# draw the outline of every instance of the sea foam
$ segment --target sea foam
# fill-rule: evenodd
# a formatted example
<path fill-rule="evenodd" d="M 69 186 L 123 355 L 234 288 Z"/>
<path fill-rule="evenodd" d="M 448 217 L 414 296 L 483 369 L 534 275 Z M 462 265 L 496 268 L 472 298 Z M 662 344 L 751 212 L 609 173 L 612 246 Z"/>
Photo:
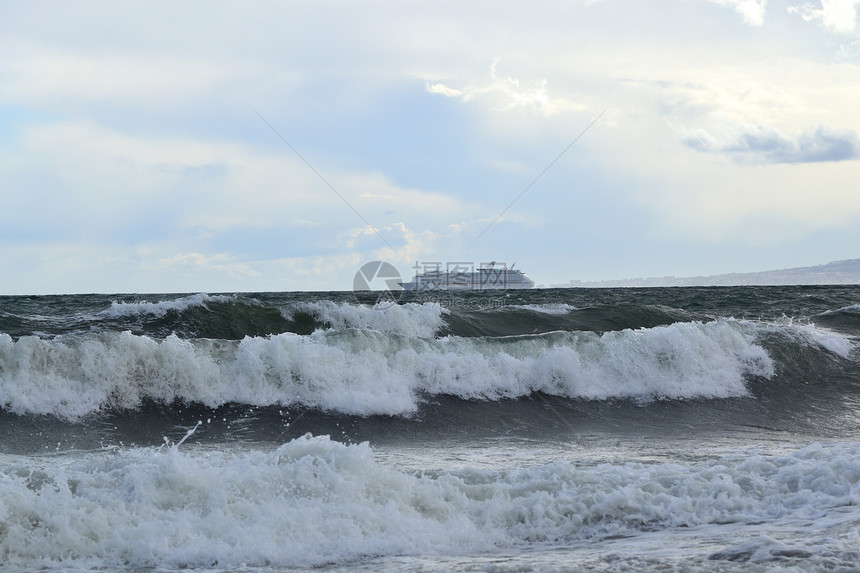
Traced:
<path fill-rule="evenodd" d="M 149 569 L 265 567 L 281 568 L 345 565 L 367 556 L 476 554 L 538 544 L 545 547 L 613 538 L 629 540 L 641 535 L 663 535 L 716 528 L 722 537 L 734 527 L 740 537 L 762 523 L 777 527 L 803 526 L 808 546 L 834 554 L 857 554 L 850 538 L 839 541 L 828 528 L 860 520 L 860 445 L 816 445 L 785 455 L 765 455 L 753 452 L 688 463 L 639 463 L 584 465 L 562 460 L 524 469 L 503 470 L 467 468 L 454 471 L 411 473 L 378 462 L 368 444 L 348 445 L 308 435 L 269 451 L 224 452 L 173 447 L 139 448 L 30 459 L 0 456 L 0 551 L 6 567 L 28 569 Z M 785 545 L 757 542 L 752 549 L 763 554 L 780 551 Z M 731 546 L 711 559 L 736 559 L 741 548 Z"/>
<path fill-rule="evenodd" d="M 576 310 L 576 307 L 565 303 L 548 303 L 546 304 L 508 305 L 508 308 L 513 308 L 525 310 L 543 314 L 554 315 L 566 315 Z"/>
<path fill-rule="evenodd" d="M 476 400 L 516 398 L 539 392 L 571 398 L 652 400 L 738 397 L 747 395 L 746 380 L 750 377 L 770 378 L 775 374 L 774 363 L 764 348 L 756 342 L 754 325 L 741 321 L 716 321 L 708 323 L 689 322 L 646 329 L 615 331 L 600 335 L 586 332 L 560 332 L 522 337 L 490 338 L 421 338 L 361 329 L 319 330 L 305 337 L 290 333 L 232 341 L 200 339 L 188 340 L 172 335 L 160 341 L 128 332 L 81 335 L 45 340 L 30 336 L 14 340 L 0 333 L 0 407 L 19 414 L 50 414 L 72 420 L 107 409 L 135 409 L 146 399 L 164 403 L 178 401 L 216 407 L 232 402 L 254 405 L 300 405 L 358 415 L 401 415 L 415 412 L 424 396 L 441 394 Z"/>
<path fill-rule="evenodd" d="M 855 313 L 860 312 L 860 304 L 851 305 L 847 306 L 834 310 L 828 310 L 823 313 L 824 315 L 837 313 L 844 312 L 851 313 Z"/>
<path fill-rule="evenodd" d="M 101 316 L 109 318 L 115 318 L 142 315 L 149 315 L 157 317 L 163 317 L 170 311 L 181 312 L 196 306 L 204 306 L 209 302 L 231 302 L 236 300 L 236 296 L 226 295 L 211 295 L 204 293 L 200 293 L 175 299 L 156 302 L 143 301 L 139 302 L 113 302 L 109 308 L 101 312 Z"/>
<path fill-rule="evenodd" d="M 300 303 L 293 306 L 285 312 L 286 318 L 293 319 L 295 312 L 306 312 L 330 328 L 339 330 L 348 329 L 366 329 L 395 335 L 431 338 L 445 325 L 443 315 L 449 312 L 437 303 L 407 303 L 402 305 L 390 304 L 380 304 L 373 306 L 325 301 Z"/>

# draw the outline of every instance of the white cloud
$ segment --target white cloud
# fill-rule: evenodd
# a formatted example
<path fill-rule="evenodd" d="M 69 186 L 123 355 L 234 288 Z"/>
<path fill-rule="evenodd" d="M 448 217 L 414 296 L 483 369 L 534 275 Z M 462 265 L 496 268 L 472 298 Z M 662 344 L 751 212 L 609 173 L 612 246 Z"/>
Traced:
<path fill-rule="evenodd" d="M 745 22 L 753 26 L 762 26 L 764 22 L 767 0 L 710 0 L 713 2 L 734 8 L 737 12 L 741 14 Z"/>
<path fill-rule="evenodd" d="M 67 109 L 70 104 L 134 102 L 138 105 L 151 105 L 156 102 L 174 102 L 204 93 L 230 78 L 241 74 L 240 70 L 233 70 L 221 63 L 204 60 L 175 57 L 154 58 L 139 55 L 71 54 L 42 49 L 6 63 L 2 101 L 33 104 L 38 103 L 54 109 Z"/>
<path fill-rule="evenodd" d="M 860 5 L 860 0 L 820 0 L 820 6 L 810 1 L 800 6 L 789 7 L 787 11 L 800 15 L 804 20 L 819 22 L 827 29 L 837 33 L 845 34 L 853 32 L 856 27 L 857 10 Z"/>
<path fill-rule="evenodd" d="M 507 111 L 522 109 L 548 117 L 573 111 L 582 111 L 587 107 L 571 99 L 560 97 L 552 97 L 549 93 L 547 79 L 542 79 L 531 82 L 531 87 L 522 86 L 519 79 L 509 76 L 501 78 L 497 75 L 499 58 L 495 58 L 490 67 L 489 79 L 460 87 L 452 87 L 439 82 L 432 83 L 427 82 L 426 90 L 431 93 L 460 99 L 465 102 L 478 101 L 497 111 Z"/>
<path fill-rule="evenodd" d="M 174 254 L 170 256 L 158 258 L 153 266 L 157 270 L 162 270 L 170 272 L 187 273 L 192 277 L 201 270 L 219 273 L 224 273 L 234 278 L 248 277 L 253 278 L 262 276 L 261 272 L 253 269 L 249 264 L 238 261 L 236 255 L 221 253 L 209 256 L 194 252 L 188 252 Z"/>
<path fill-rule="evenodd" d="M 458 98 L 464 96 L 463 91 L 458 89 L 448 87 L 440 83 L 434 83 L 426 82 L 426 89 L 429 93 Z"/>

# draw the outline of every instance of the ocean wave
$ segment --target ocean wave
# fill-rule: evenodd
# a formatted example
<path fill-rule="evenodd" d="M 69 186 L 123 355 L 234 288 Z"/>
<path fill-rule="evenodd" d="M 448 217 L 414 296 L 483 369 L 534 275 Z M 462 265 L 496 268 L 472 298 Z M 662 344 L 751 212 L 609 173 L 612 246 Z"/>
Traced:
<path fill-rule="evenodd" d="M 444 325 L 443 315 L 449 312 L 436 302 L 397 304 L 381 304 L 373 306 L 343 303 L 324 300 L 296 304 L 284 312 L 288 320 L 293 320 L 299 311 L 312 315 L 316 321 L 334 329 L 342 330 L 349 329 L 370 329 L 386 334 L 432 338 Z"/>
<path fill-rule="evenodd" d="M 230 295 L 211 295 L 204 293 L 199 293 L 175 299 L 156 302 L 141 301 L 137 302 L 112 302 L 110 308 L 101 312 L 100 316 L 107 318 L 117 318 L 148 315 L 156 317 L 163 317 L 169 312 L 182 312 L 193 307 L 205 306 L 211 302 L 226 303 L 235 301 L 237 297 Z"/>
<path fill-rule="evenodd" d="M 848 358 L 854 348 L 850 339 L 838 333 L 816 327 L 814 324 L 793 325 L 781 325 L 773 323 L 760 325 L 761 335 L 775 334 L 783 339 L 787 338 L 802 346 L 823 349 L 842 358 Z"/>
<path fill-rule="evenodd" d="M 343 566 L 369 555 L 457 555 L 505 551 L 513 547 L 594 542 L 606 539 L 673 533 L 718 526 L 721 538 L 745 537 L 757 523 L 787 527 L 801 522 L 806 536 L 805 547 L 815 547 L 819 556 L 858 556 L 850 535 L 834 535 L 832 527 L 860 520 L 860 446 L 854 444 L 812 445 L 784 456 L 747 452 L 691 463 L 639 463 L 580 465 L 566 460 L 524 469 L 497 470 L 468 467 L 453 471 L 410 473 L 377 461 L 369 444 L 347 445 L 309 434 L 270 451 L 225 452 L 178 447 L 134 448 L 72 456 L 32 458 L 0 457 L 0 551 L 6 567 L 28 569 L 168 569 Z M 742 547 L 734 546 L 712 555 L 710 559 L 771 560 L 785 553 L 786 544 L 749 541 Z M 750 547 L 760 555 L 749 558 Z"/>
<path fill-rule="evenodd" d="M 506 308 L 513 308 L 525 310 L 538 313 L 553 315 L 565 315 L 577 310 L 575 306 L 563 303 L 546 303 L 544 304 L 509 305 Z"/>
<path fill-rule="evenodd" d="M 822 313 L 822 315 L 834 314 L 839 313 L 860 313 L 860 304 L 851 305 L 847 306 L 834 310 L 828 310 Z"/>
<path fill-rule="evenodd" d="M 168 404 L 178 401 L 216 408 L 229 402 L 259 406 L 299 405 L 355 415 L 406 415 L 416 411 L 425 396 L 448 395 L 470 400 L 514 399 L 538 392 L 557 396 L 590 400 L 619 399 L 638 400 L 721 398 L 747 396 L 746 380 L 751 377 L 770 378 L 775 372 L 773 360 L 756 340 L 756 327 L 751 323 L 730 320 L 705 323 L 678 323 L 667 326 L 604 333 L 558 332 L 542 335 L 500 338 L 415 338 L 362 329 L 316 331 L 308 337 L 287 333 L 265 337 L 247 337 L 240 341 L 199 339 L 189 340 L 172 335 L 160 341 L 131 333 L 104 333 L 45 340 L 30 336 L 14 340 L 0 333 L 0 408 L 20 414 L 46 414 L 73 419 L 106 410 L 139 408 L 146 400 Z"/>

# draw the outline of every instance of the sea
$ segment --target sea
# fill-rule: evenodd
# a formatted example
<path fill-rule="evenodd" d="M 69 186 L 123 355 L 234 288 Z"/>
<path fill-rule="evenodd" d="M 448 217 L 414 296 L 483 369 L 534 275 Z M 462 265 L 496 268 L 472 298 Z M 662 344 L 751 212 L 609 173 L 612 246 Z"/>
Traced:
<path fill-rule="evenodd" d="M 387 293 L 319 292 L 0 296 L 0 569 L 4 571 L 317 571 L 847 571 L 860 569 L 860 286 L 727 287 Z"/>

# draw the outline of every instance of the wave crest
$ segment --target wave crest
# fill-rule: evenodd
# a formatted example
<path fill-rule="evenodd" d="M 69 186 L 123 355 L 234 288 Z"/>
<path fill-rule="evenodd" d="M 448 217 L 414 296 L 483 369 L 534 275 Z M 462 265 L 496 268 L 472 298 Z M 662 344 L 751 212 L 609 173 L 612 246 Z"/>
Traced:
<path fill-rule="evenodd" d="M 523 397 L 538 392 L 576 399 L 631 399 L 636 400 L 718 398 L 745 396 L 747 377 L 773 377 L 774 361 L 755 340 L 755 326 L 739 321 L 718 321 L 710 323 L 681 323 L 647 329 L 608 332 L 604 334 L 559 332 L 535 336 L 500 338 L 416 338 L 358 329 L 317 331 L 307 337 L 289 333 L 263 337 L 247 337 L 242 340 L 187 340 L 171 335 L 161 341 L 127 332 L 44 340 L 30 336 L 14 341 L 7 335 L 0 335 L 0 407 L 21 414 L 48 414 L 74 419 L 103 410 L 137 408 L 146 400 L 169 404 L 178 401 L 216 407 L 233 402 L 258 406 L 300 405 L 355 415 L 403 415 L 415 412 L 425 395 L 449 395 L 471 400 L 494 400 Z"/>
<path fill-rule="evenodd" d="M 437 303 L 409 303 L 401 305 L 378 305 L 374 306 L 339 303 L 331 301 L 321 301 L 297 304 L 288 311 L 287 320 L 293 320 L 297 311 L 311 314 L 317 321 L 337 330 L 352 329 L 367 329 L 393 335 L 432 338 L 444 325 L 443 316 L 447 311 Z"/>
<path fill-rule="evenodd" d="M 110 307 L 99 314 L 107 318 L 118 318 L 149 315 L 159 318 L 164 316 L 169 312 L 182 312 L 194 307 L 205 307 L 206 303 L 213 302 L 226 303 L 235 301 L 237 297 L 229 295 L 209 295 L 204 292 L 175 299 L 156 302 L 141 301 L 137 302 L 112 302 Z"/>

